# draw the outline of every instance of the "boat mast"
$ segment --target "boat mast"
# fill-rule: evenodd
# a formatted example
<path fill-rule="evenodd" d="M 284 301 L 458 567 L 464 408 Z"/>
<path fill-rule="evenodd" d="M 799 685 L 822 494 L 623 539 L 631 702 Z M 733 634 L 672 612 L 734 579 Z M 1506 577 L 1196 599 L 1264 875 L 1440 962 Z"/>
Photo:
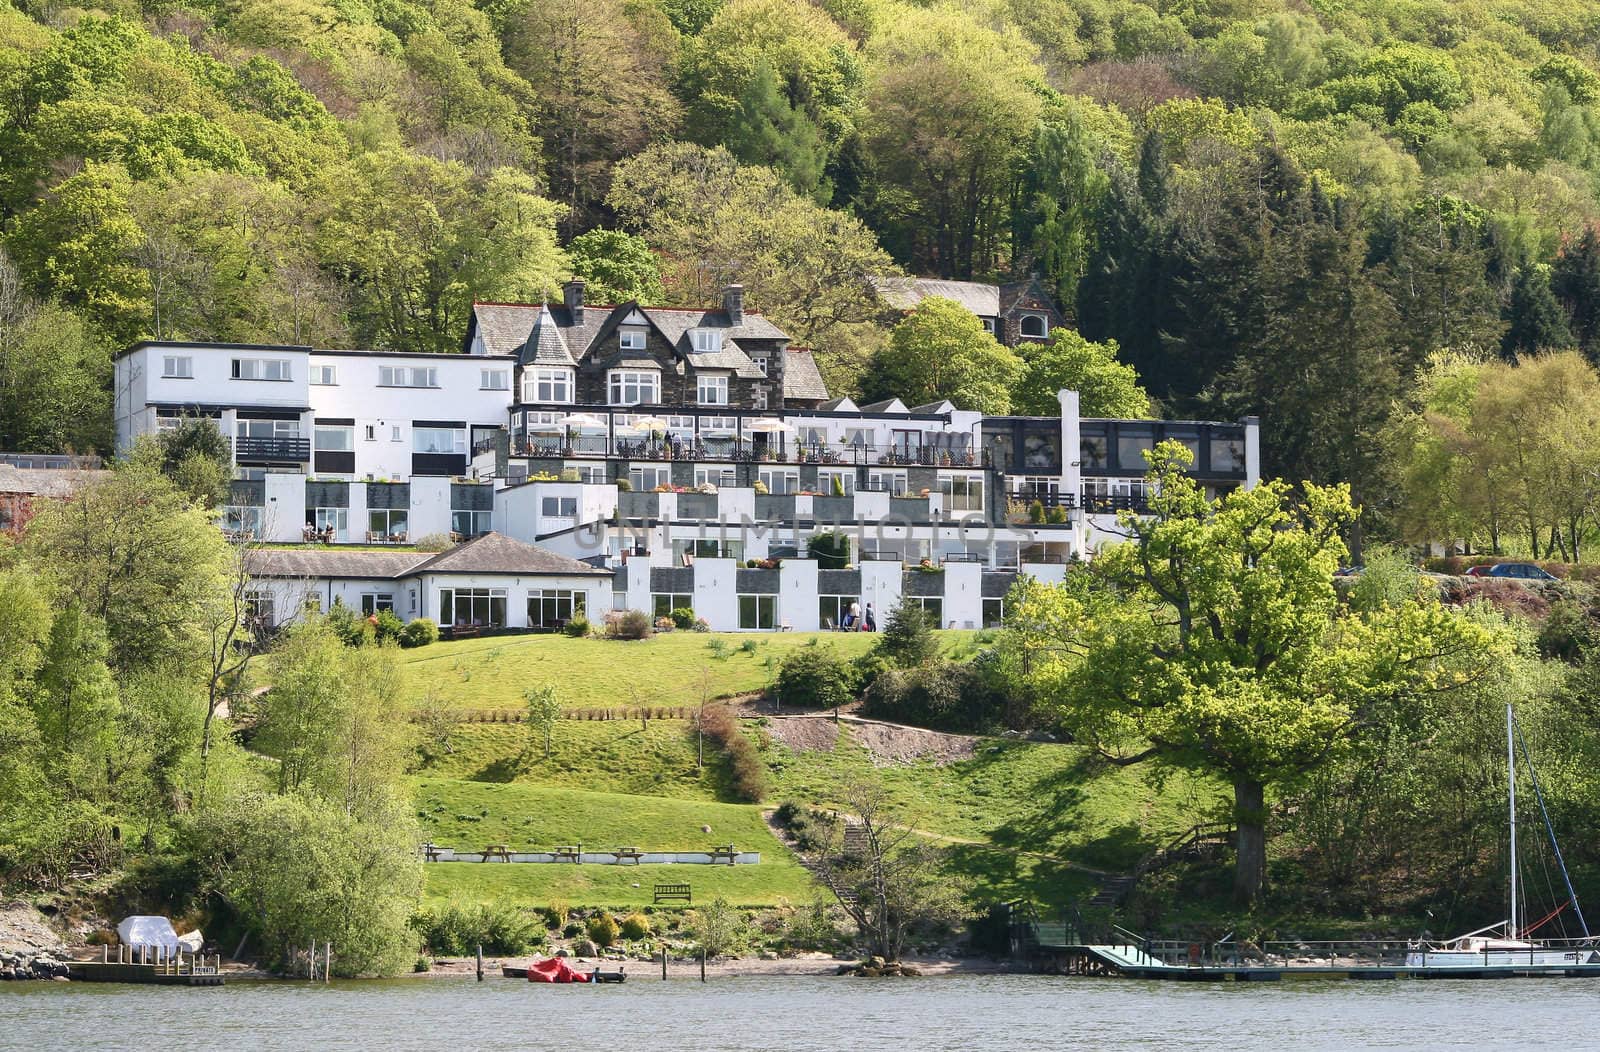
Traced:
<path fill-rule="evenodd" d="M 1508 938 L 1518 939 L 1518 886 L 1515 743 L 1512 705 L 1508 703 L 1506 707 L 1506 730 L 1507 738 L 1510 832 L 1509 838 L 1510 878 L 1510 916 Z"/>

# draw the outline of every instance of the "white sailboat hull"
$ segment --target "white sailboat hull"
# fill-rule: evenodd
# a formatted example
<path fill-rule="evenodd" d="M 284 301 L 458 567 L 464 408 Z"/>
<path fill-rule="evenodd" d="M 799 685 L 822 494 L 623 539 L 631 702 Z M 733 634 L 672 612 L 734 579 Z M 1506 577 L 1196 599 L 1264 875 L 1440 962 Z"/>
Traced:
<path fill-rule="evenodd" d="M 1481 951 L 1445 950 L 1412 951 L 1407 954 L 1406 967 L 1433 969 L 1503 967 L 1555 967 L 1581 965 L 1600 965 L 1600 950 L 1586 948 L 1581 950 L 1533 948 L 1529 949 L 1498 949 Z"/>

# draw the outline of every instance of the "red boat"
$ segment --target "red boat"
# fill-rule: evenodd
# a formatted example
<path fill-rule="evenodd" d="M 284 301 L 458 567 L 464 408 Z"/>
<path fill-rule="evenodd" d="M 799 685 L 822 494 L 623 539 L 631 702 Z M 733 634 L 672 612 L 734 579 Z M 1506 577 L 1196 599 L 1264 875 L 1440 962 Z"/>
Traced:
<path fill-rule="evenodd" d="M 552 983 L 619 983 L 625 981 L 625 972 L 620 971 L 612 973 L 602 972 L 597 968 L 590 972 L 578 971 L 561 958 L 548 958 L 533 963 L 526 969 L 529 982 Z"/>

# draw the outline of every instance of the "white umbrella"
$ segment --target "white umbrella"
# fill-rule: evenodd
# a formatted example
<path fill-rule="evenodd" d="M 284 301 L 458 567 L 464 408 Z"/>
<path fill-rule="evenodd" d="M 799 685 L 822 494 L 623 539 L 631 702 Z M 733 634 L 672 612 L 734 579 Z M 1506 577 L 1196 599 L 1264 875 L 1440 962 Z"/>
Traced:
<path fill-rule="evenodd" d="M 796 428 L 786 422 L 775 418 L 757 418 L 746 423 L 746 429 L 751 432 L 766 433 L 793 432 Z"/>
<path fill-rule="evenodd" d="M 668 421 L 660 417 L 654 416 L 646 416 L 633 421 L 631 426 L 639 430 L 664 431 L 670 426 Z"/>
<path fill-rule="evenodd" d="M 565 427 L 588 428 L 595 428 L 602 429 L 606 427 L 606 422 L 591 414 L 579 413 L 563 417 L 557 421 L 558 425 Z"/>

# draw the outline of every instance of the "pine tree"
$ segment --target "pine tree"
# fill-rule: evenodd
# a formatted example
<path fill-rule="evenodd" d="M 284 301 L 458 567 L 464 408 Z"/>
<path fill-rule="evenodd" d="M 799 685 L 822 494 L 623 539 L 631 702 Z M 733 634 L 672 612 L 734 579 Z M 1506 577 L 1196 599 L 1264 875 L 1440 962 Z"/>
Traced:
<path fill-rule="evenodd" d="M 726 146 L 742 163 L 772 167 L 781 172 L 796 192 L 825 204 L 831 197 L 832 189 L 825 177 L 828 149 L 821 133 L 804 108 L 791 100 L 770 65 L 762 63 L 742 95 L 727 135 Z"/>
<path fill-rule="evenodd" d="M 1510 297 L 1505 315 L 1508 327 L 1501 344 L 1502 354 L 1510 359 L 1519 354 L 1573 346 L 1573 338 L 1566 316 L 1551 289 L 1549 270 L 1541 265 L 1529 265 L 1518 269 L 1513 279 Z"/>
<path fill-rule="evenodd" d="M 1592 362 L 1600 355 L 1600 235 L 1593 226 L 1586 228 L 1576 242 L 1565 245 L 1552 265 L 1550 284 L 1553 292 L 1565 308 L 1570 321 L 1570 334 Z"/>

